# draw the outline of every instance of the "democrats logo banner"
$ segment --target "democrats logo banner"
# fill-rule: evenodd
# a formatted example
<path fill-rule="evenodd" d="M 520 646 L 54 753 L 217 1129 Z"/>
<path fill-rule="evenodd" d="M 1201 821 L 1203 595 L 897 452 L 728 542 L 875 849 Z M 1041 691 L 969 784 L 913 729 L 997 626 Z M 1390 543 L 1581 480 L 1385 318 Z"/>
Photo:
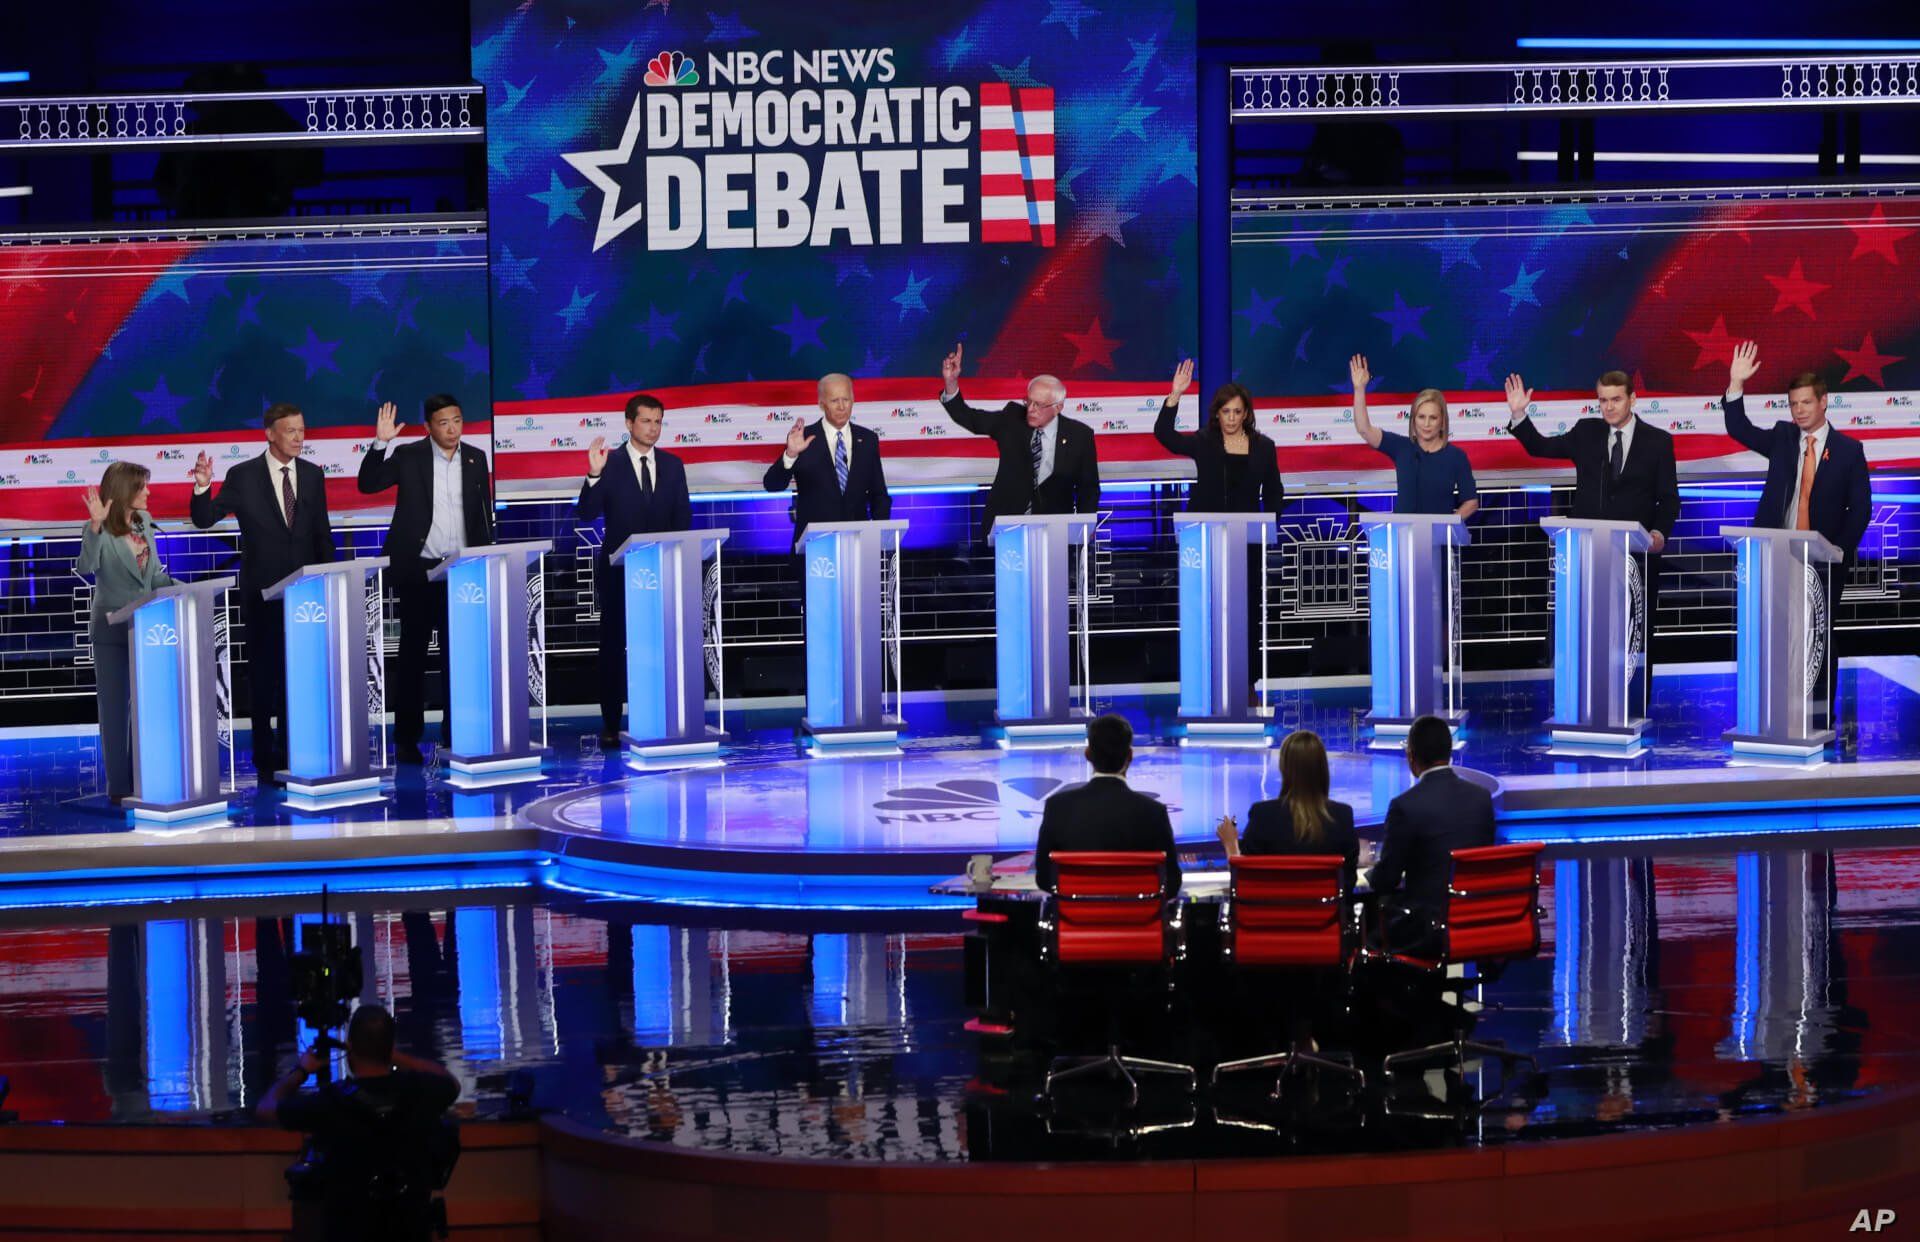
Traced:
<path fill-rule="evenodd" d="M 972 387 L 1048 371 L 1065 379 L 1163 388 L 1177 356 L 1193 347 L 1196 196 L 1193 14 L 1190 5 L 1128 0 L 982 0 L 954 5 L 783 4 L 746 0 L 726 10 L 662 3 L 566 11 L 509 0 L 474 0 L 473 71 L 487 89 L 495 398 L 505 412 L 554 413 L 556 402 L 693 386 L 810 381 L 833 370 L 864 379 L 937 377 L 941 356 L 963 340 Z"/>

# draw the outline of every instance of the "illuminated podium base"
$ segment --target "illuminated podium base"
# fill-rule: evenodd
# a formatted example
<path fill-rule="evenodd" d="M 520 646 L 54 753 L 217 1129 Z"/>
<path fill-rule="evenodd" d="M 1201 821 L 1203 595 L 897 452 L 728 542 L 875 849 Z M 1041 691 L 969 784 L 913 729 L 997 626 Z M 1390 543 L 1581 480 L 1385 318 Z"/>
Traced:
<path fill-rule="evenodd" d="M 825 725 L 803 718 L 800 727 L 811 746 L 817 749 L 831 749 L 837 747 L 887 746 L 897 743 L 900 732 L 906 727 L 903 719 L 896 717 L 883 717 L 872 725 Z"/>
<path fill-rule="evenodd" d="M 631 758 L 646 761 L 690 759 L 697 760 L 717 756 L 729 735 L 716 727 L 707 725 L 705 738 L 661 738 L 643 739 L 626 732 L 620 733 L 620 742 L 626 754 Z"/>
<path fill-rule="evenodd" d="M 543 748 L 514 754 L 473 755 L 452 753 L 445 754 L 446 782 L 456 788 L 469 789 L 485 788 L 538 779 L 549 752 Z"/>

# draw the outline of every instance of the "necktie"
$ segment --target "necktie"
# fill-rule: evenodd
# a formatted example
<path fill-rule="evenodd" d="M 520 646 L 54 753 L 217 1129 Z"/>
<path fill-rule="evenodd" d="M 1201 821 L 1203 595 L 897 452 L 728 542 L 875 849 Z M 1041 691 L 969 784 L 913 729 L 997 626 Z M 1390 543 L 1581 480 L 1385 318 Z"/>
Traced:
<path fill-rule="evenodd" d="M 1617 429 L 1612 432 L 1612 442 L 1610 454 L 1610 467 L 1611 475 L 1616 481 L 1620 476 L 1623 469 L 1624 454 L 1623 449 L 1623 439 L 1621 431 Z"/>
<path fill-rule="evenodd" d="M 643 456 L 640 462 L 640 489 L 643 497 L 650 497 L 653 493 L 653 483 L 648 458 Z"/>
<path fill-rule="evenodd" d="M 1817 464 L 1815 456 L 1816 437 L 1809 433 L 1806 438 L 1801 467 L 1795 530 L 1810 530 L 1810 499 Z"/>
<path fill-rule="evenodd" d="M 1027 512 L 1032 513 L 1040 482 L 1040 476 L 1043 460 L 1043 429 L 1035 429 L 1032 433 L 1030 444 L 1030 453 L 1034 484 L 1027 507 Z"/>
<path fill-rule="evenodd" d="M 844 495 L 847 487 L 849 466 L 846 443 L 844 432 L 835 431 L 835 440 L 834 463 L 838 486 Z"/>
<path fill-rule="evenodd" d="M 291 479 L 291 465 L 282 466 L 282 475 L 281 496 L 284 518 L 290 530 L 294 524 L 295 506 L 295 496 Z"/>

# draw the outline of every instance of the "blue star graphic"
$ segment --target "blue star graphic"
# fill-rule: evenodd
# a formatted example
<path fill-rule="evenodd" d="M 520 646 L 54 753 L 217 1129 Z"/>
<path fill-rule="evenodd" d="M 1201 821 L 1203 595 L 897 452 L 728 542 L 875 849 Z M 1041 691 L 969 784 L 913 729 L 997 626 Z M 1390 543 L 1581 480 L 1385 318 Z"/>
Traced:
<path fill-rule="evenodd" d="M 1397 288 L 1393 293 L 1394 307 L 1390 311 L 1374 313 L 1374 317 L 1388 323 L 1392 330 L 1391 344 L 1397 345 L 1403 336 L 1411 335 L 1423 340 L 1427 339 L 1419 321 L 1421 316 L 1429 310 L 1428 306 L 1408 307 Z"/>
<path fill-rule="evenodd" d="M 620 53 L 611 53 L 603 49 L 595 49 L 603 64 L 603 70 L 595 79 L 594 85 L 598 86 L 622 81 L 640 58 L 634 51 L 634 42 L 629 41 Z"/>
<path fill-rule="evenodd" d="M 1494 388 L 1499 386 L 1491 370 L 1491 364 L 1497 356 L 1492 352 L 1482 353 L 1478 341 L 1474 340 L 1471 344 L 1468 357 L 1455 365 L 1461 374 L 1463 386 L 1470 388 L 1477 387 Z M 1476 386 L 1476 378 L 1483 382 Z"/>
<path fill-rule="evenodd" d="M 646 323 L 638 329 L 647 335 L 649 349 L 656 348 L 661 338 L 678 342 L 680 338 L 674 330 L 679 313 L 664 314 L 659 311 L 650 303 Z"/>
<path fill-rule="evenodd" d="M 991 64 L 992 71 L 1005 83 L 1012 86 L 1037 87 L 1039 83 L 1031 76 L 1030 68 L 1032 56 L 1028 55 L 1011 68 L 997 64 Z"/>
<path fill-rule="evenodd" d="M 337 275 L 333 278 L 348 289 L 350 297 L 349 310 L 364 300 L 372 300 L 385 305 L 388 299 L 379 284 L 385 273 L 356 270 Z"/>
<path fill-rule="evenodd" d="M 549 189 L 536 193 L 529 193 L 528 197 L 545 205 L 547 209 L 546 223 L 549 228 L 563 216 L 570 216 L 585 222 L 585 217 L 579 206 L 579 199 L 584 195 L 587 187 L 569 188 L 559 181 L 556 171 L 549 169 Z"/>
<path fill-rule="evenodd" d="M 574 286 L 569 304 L 555 314 L 563 319 L 566 326 L 565 331 L 570 333 L 585 315 L 588 307 L 597 296 L 597 291 L 587 295 L 583 298 L 577 286 Z"/>
<path fill-rule="evenodd" d="M 1546 222 L 1557 234 L 1575 225 L 1590 226 L 1595 223 L 1584 205 L 1571 204 L 1551 209 L 1547 214 Z"/>
<path fill-rule="evenodd" d="M 1162 277 L 1145 280 L 1145 286 L 1149 291 L 1165 296 L 1178 291 L 1180 284 L 1180 275 L 1177 262 L 1171 258 Z"/>
<path fill-rule="evenodd" d="M 190 274 L 172 267 L 154 280 L 144 296 L 143 301 L 150 304 L 157 301 L 164 296 L 171 295 L 190 305 L 191 299 L 186 289 L 186 282 Z"/>
<path fill-rule="evenodd" d="M 1296 226 L 1288 236 L 1287 250 L 1290 268 L 1302 258 L 1319 258 L 1316 239 L 1323 230 L 1313 230 L 1303 229 Z"/>
<path fill-rule="evenodd" d="M 825 348 L 818 329 L 827 321 L 827 317 L 809 318 L 802 314 L 796 303 L 791 305 L 791 318 L 787 324 L 773 325 L 773 330 L 789 336 L 791 357 L 797 355 L 801 348 L 810 345 Z"/>
<path fill-rule="evenodd" d="M 1133 57 L 1123 69 L 1122 74 L 1138 72 L 1145 73 L 1157 51 L 1158 35 L 1154 35 L 1143 41 L 1137 41 L 1130 38 L 1127 41 L 1133 53 Z"/>
<path fill-rule="evenodd" d="M 1313 332 L 1313 328 L 1309 327 L 1300 335 L 1293 352 L 1293 358 L 1297 361 L 1308 362 L 1307 343 Z"/>
<path fill-rule="evenodd" d="M 459 363 L 468 374 L 486 374 L 489 366 L 489 354 L 486 346 L 476 341 L 470 331 L 466 331 L 463 346 L 457 351 L 450 352 L 445 356 Z"/>
<path fill-rule="evenodd" d="M 1048 15 L 1040 23 L 1041 27 L 1050 24 L 1059 24 L 1067 27 L 1076 39 L 1080 36 L 1080 22 L 1098 15 L 1100 11 L 1089 7 L 1080 0 L 1050 0 Z"/>
<path fill-rule="evenodd" d="M 309 325 L 306 329 L 306 341 L 300 346 L 286 348 L 302 360 L 306 368 L 305 378 L 311 380 L 321 369 L 338 373 L 339 369 L 332 355 L 342 341 L 321 341 Z"/>
<path fill-rule="evenodd" d="M 857 254 L 849 253 L 829 256 L 836 267 L 835 284 L 836 288 L 852 277 L 857 276 L 871 280 L 873 275 L 861 256 Z"/>
<path fill-rule="evenodd" d="M 942 43 L 942 52 L 944 59 L 944 67 L 948 70 L 954 69 L 956 65 L 973 51 L 976 44 L 976 39 L 972 26 L 962 27 L 960 33 Z"/>
<path fill-rule="evenodd" d="M 173 394 L 168 389 L 164 375 L 158 375 L 154 389 L 143 392 L 136 390 L 133 394 L 142 404 L 141 427 L 162 423 L 178 430 L 181 426 L 179 414 L 182 407 L 188 403 L 189 397 Z"/>
<path fill-rule="evenodd" d="M 1342 256 L 1333 260 L 1329 264 L 1323 288 L 1323 294 L 1327 292 L 1337 284 L 1343 288 L 1349 287 L 1345 274 L 1345 270 L 1352 260 L 1352 256 Z"/>
<path fill-rule="evenodd" d="M 1510 297 L 1509 314 L 1519 305 L 1526 302 L 1537 307 L 1541 305 L 1534 289 L 1534 284 L 1544 273 L 1544 269 L 1529 273 L 1523 261 L 1518 274 L 1512 283 L 1499 291 Z"/>
<path fill-rule="evenodd" d="M 690 285 L 700 276 L 711 270 L 713 264 L 702 254 L 697 254 L 686 260 L 683 266 L 687 278 L 686 283 Z"/>
<path fill-rule="evenodd" d="M 527 379 L 516 386 L 516 390 L 522 398 L 531 400 L 544 399 L 547 395 L 547 384 L 552 379 L 554 372 L 550 371 L 543 373 L 530 364 Z"/>
<path fill-rule="evenodd" d="M 364 399 L 368 405 L 377 405 L 380 400 L 380 382 L 384 375 L 384 369 L 374 373 L 370 380 L 364 395 Z"/>
<path fill-rule="evenodd" d="M 396 316 L 395 333 L 396 337 L 403 329 L 411 328 L 418 331 L 418 326 L 413 313 L 418 304 L 422 299 L 418 296 L 410 298 L 404 298 L 399 304 Z"/>
<path fill-rule="evenodd" d="M 711 345 L 710 340 L 702 343 L 693 363 L 692 374 L 699 375 L 707 375 L 707 355 Z"/>
<path fill-rule="evenodd" d="M 890 360 L 890 355 L 877 354 L 872 347 L 868 346 L 860 370 L 860 375 L 872 377 L 884 374 L 887 365 Z"/>
<path fill-rule="evenodd" d="M 511 175 L 507 163 L 507 157 L 522 145 L 506 139 L 496 132 L 488 134 L 486 142 L 487 148 L 487 161 L 490 169 L 504 177 Z"/>
<path fill-rule="evenodd" d="M 1463 263 L 1476 269 L 1480 267 L 1473 248 L 1481 238 L 1476 235 L 1464 235 L 1457 230 L 1450 219 L 1443 222 L 1443 237 L 1423 243 L 1425 247 L 1436 252 L 1440 257 L 1440 271 L 1444 276 L 1454 265 Z"/>
<path fill-rule="evenodd" d="M 1056 177 L 1055 186 L 1056 196 L 1070 202 L 1078 202 L 1071 188 L 1071 182 L 1087 171 L 1086 165 L 1076 165 L 1063 174 Z"/>
<path fill-rule="evenodd" d="M 729 280 L 724 293 L 722 308 L 737 300 L 750 305 L 750 301 L 744 293 L 744 282 L 749 276 L 749 272 L 743 270 L 735 272 Z"/>
<path fill-rule="evenodd" d="M 1116 138 L 1123 133 L 1131 133 L 1143 141 L 1147 140 L 1142 123 L 1160 109 L 1156 106 L 1135 105 L 1124 110 L 1116 121 L 1111 135 Z"/>
<path fill-rule="evenodd" d="M 1284 298 L 1277 296 L 1271 299 L 1262 298 L 1257 289 L 1251 288 L 1248 306 L 1232 313 L 1246 319 L 1249 335 L 1254 335 L 1262 326 L 1271 326 L 1279 330 L 1281 325 L 1273 316 L 1273 310 Z"/>
<path fill-rule="evenodd" d="M 711 28 L 705 42 L 729 42 L 742 40 L 754 37 L 758 32 L 748 27 L 735 15 L 724 15 L 716 13 L 709 13 Z"/>
<path fill-rule="evenodd" d="M 538 256 L 522 259 L 514 258 L 510 248 L 503 243 L 500 255 L 491 266 L 496 278 L 496 296 L 503 297 L 516 288 L 524 288 L 531 293 L 537 292 L 529 277 L 530 269 L 540 261 Z"/>
<path fill-rule="evenodd" d="M 1197 187 L 1196 154 L 1190 140 L 1183 134 L 1174 139 L 1162 141 L 1158 146 L 1161 152 L 1159 184 L 1176 179 L 1183 179 Z"/>
<path fill-rule="evenodd" d="M 916 281 L 911 269 L 906 278 L 906 284 L 901 292 L 893 296 L 891 300 L 901 308 L 898 318 L 902 322 L 910 311 L 918 310 L 923 313 L 931 313 L 922 296 L 931 278 L 923 278 Z"/>
<path fill-rule="evenodd" d="M 257 307 L 265 295 L 259 292 L 249 292 L 236 312 L 236 325 L 249 322 L 257 325 L 261 323 Z"/>
<path fill-rule="evenodd" d="M 530 78 L 525 86 L 515 87 L 510 81 L 502 80 L 506 99 L 505 103 L 495 110 L 495 116 L 502 115 L 510 112 L 520 104 L 530 90 L 536 78 Z"/>

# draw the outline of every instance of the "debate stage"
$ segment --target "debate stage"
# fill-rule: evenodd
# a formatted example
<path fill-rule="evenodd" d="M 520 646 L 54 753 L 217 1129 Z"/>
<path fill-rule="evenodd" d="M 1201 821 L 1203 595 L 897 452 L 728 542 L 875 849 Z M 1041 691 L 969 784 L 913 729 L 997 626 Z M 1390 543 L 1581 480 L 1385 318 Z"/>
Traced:
<path fill-rule="evenodd" d="M 812 756 L 797 740 L 793 707 L 763 705 L 729 713 L 735 739 L 719 762 L 647 770 L 598 749 L 588 718 L 553 717 L 546 766 L 532 778 L 481 789 L 451 785 L 437 768 L 402 770 L 385 796 L 357 805 L 305 810 L 243 778 L 224 818 L 182 828 L 128 828 L 78 786 L 89 779 L 93 739 L 71 736 L 17 737 L 8 743 L 12 829 L 0 841 L 0 907 L 307 892 L 518 885 L 717 908 L 936 910 L 957 904 L 928 887 L 962 872 L 977 853 L 1014 867 L 1031 848 L 1047 795 L 1086 778 L 1078 743 L 1012 747 L 996 735 L 984 697 L 909 696 L 901 745 Z M 1551 683 L 1533 672 L 1473 678 L 1454 762 L 1494 789 L 1503 838 L 1572 846 L 1607 840 L 1706 843 L 1725 837 L 1920 826 L 1920 764 L 1903 740 L 1920 735 L 1920 657 L 1848 660 L 1842 686 L 1852 707 L 1843 747 L 1811 762 L 1734 757 L 1720 736 L 1732 714 L 1733 673 L 1720 665 L 1664 669 L 1655 679 L 1651 743 L 1632 759 L 1561 753 L 1545 734 Z M 1130 783 L 1165 803 L 1190 861 L 1220 858 L 1214 824 L 1279 790 L 1273 746 L 1286 729 L 1313 728 L 1328 743 L 1335 797 L 1351 803 L 1363 835 L 1376 835 L 1388 802 L 1410 782 L 1397 739 L 1368 729 L 1363 679 L 1294 683 L 1274 691 L 1276 726 L 1263 748 L 1196 744 L 1179 736 L 1173 695 L 1132 688 L 1099 692 L 1095 707 L 1128 715 L 1138 734 Z"/>

